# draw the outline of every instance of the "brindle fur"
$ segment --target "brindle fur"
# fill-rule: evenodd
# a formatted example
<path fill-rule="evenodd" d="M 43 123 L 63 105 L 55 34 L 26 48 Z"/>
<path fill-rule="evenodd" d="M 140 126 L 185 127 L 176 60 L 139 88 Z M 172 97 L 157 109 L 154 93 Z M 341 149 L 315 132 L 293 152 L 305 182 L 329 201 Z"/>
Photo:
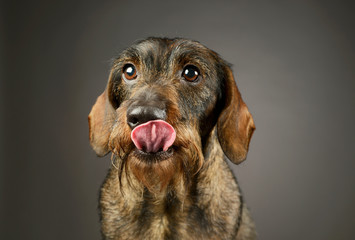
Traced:
<path fill-rule="evenodd" d="M 98 155 L 103 156 L 111 151 L 113 164 L 101 188 L 100 203 L 102 230 L 103 239 L 256 239 L 254 226 L 247 208 L 243 201 L 237 182 L 226 162 L 226 158 L 237 164 L 246 158 L 250 139 L 255 128 L 252 117 L 241 97 L 228 64 L 216 53 L 197 42 L 184 39 L 148 38 L 123 51 L 114 62 L 106 89 L 96 102 L 89 116 L 90 138 L 91 144 Z M 151 157 L 147 159 L 137 152 L 130 138 L 131 130 L 127 123 L 127 108 L 136 104 L 145 106 L 152 105 L 165 109 L 168 118 L 164 119 L 174 127 L 177 136 L 172 148 L 173 154 L 166 157 Z M 196 65 L 200 70 L 199 82 L 186 82 L 181 75 L 183 68 L 188 64 Z M 126 82 L 122 79 L 122 67 L 128 63 L 135 64 L 138 74 L 137 80 Z"/>

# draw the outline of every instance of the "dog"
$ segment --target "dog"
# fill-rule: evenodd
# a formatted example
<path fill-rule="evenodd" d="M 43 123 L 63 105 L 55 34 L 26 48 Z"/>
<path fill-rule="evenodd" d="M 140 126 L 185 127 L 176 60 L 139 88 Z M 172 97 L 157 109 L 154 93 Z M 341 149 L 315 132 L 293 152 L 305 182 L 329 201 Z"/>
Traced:
<path fill-rule="evenodd" d="M 106 89 L 97 99 L 89 115 L 89 135 L 91 145 L 98 156 L 103 156 L 111 152 L 112 165 L 100 191 L 101 232 L 104 239 L 215 239 L 256 239 L 254 223 L 244 202 L 236 180 L 226 161 L 238 164 L 246 159 L 250 141 L 255 127 L 253 119 L 236 85 L 230 65 L 215 52 L 196 41 L 179 38 L 156 38 L 152 37 L 138 42 L 125 50 L 114 60 Z"/>

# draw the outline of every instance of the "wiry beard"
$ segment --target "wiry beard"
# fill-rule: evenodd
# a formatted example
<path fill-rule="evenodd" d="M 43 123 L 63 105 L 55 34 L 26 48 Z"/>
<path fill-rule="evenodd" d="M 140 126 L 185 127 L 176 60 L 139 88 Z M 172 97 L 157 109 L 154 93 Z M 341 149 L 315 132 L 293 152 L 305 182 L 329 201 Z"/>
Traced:
<path fill-rule="evenodd" d="M 166 158 L 154 157 L 154 155 L 146 157 L 145 159 L 144 154 L 138 152 L 130 138 L 130 129 L 117 127 L 114 132 L 119 133 L 113 137 L 110 145 L 113 156 L 117 162 L 118 178 L 122 192 L 122 178 L 126 176 L 126 181 L 130 187 L 134 188 L 134 184 L 132 184 L 132 177 L 133 177 L 151 192 L 160 192 L 168 186 L 173 186 L 182 183 L 187 188 L 190 184 L 190 180 L 201 168 L 204 160 L 202 151 L 201 150 L 201 143 L 199 138 L 195 138 L 199 135 L 189 128 L 185 126 L 175 127 L 177 133 L 177 137 L 172 148 L 172 154 Z M 124 125 L 118 124 L 117 126 L 126 126 Z"/>

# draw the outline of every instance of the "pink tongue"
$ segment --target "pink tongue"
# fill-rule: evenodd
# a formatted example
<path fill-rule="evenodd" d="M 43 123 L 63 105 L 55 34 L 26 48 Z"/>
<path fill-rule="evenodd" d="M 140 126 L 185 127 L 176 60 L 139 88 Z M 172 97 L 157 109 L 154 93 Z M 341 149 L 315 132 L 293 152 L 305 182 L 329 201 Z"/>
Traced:
<path fill-rule="evenodd" d="M 154 120 L 137 126 L 131 133 L 131 138 L 136 147 L 140 150 L 147 152 L 151 152 L 155 153 L 161 150 L 166 151 L 174 142 L 176 137 L 176 133 L 174 129 L 171 125 L 166 122 L 162 120 Z"/>

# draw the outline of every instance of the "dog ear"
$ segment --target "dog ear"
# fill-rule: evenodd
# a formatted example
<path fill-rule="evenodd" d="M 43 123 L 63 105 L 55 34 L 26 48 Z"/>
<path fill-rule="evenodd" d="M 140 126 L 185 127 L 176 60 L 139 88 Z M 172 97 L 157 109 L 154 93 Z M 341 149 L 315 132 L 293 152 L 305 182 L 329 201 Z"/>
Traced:
<path fill-rule="evenodd" d="M 229 66 L 224 65 L 224 90 L 223 88 L 224 95 L 224 107 L 218 119 L 217 126 L 218 139 L 224 153 L 233 163 L 238 164 L 245 160 L 247 155 L 250 140 L 255 129 L 253 118 L 243 100 L 235 82 L 232 71 Z"/>
<path fill-rule="evenodd" d="M 89 127 L 89 136 L 91 145 L 94 150 L 98 156 L 104 156 L 110 151 L 108 147 L 108 143 L 111 131 L 114 121 L 116 112 L 110 103 L 106 89 L 97 99 L 88 117 Z"/>

